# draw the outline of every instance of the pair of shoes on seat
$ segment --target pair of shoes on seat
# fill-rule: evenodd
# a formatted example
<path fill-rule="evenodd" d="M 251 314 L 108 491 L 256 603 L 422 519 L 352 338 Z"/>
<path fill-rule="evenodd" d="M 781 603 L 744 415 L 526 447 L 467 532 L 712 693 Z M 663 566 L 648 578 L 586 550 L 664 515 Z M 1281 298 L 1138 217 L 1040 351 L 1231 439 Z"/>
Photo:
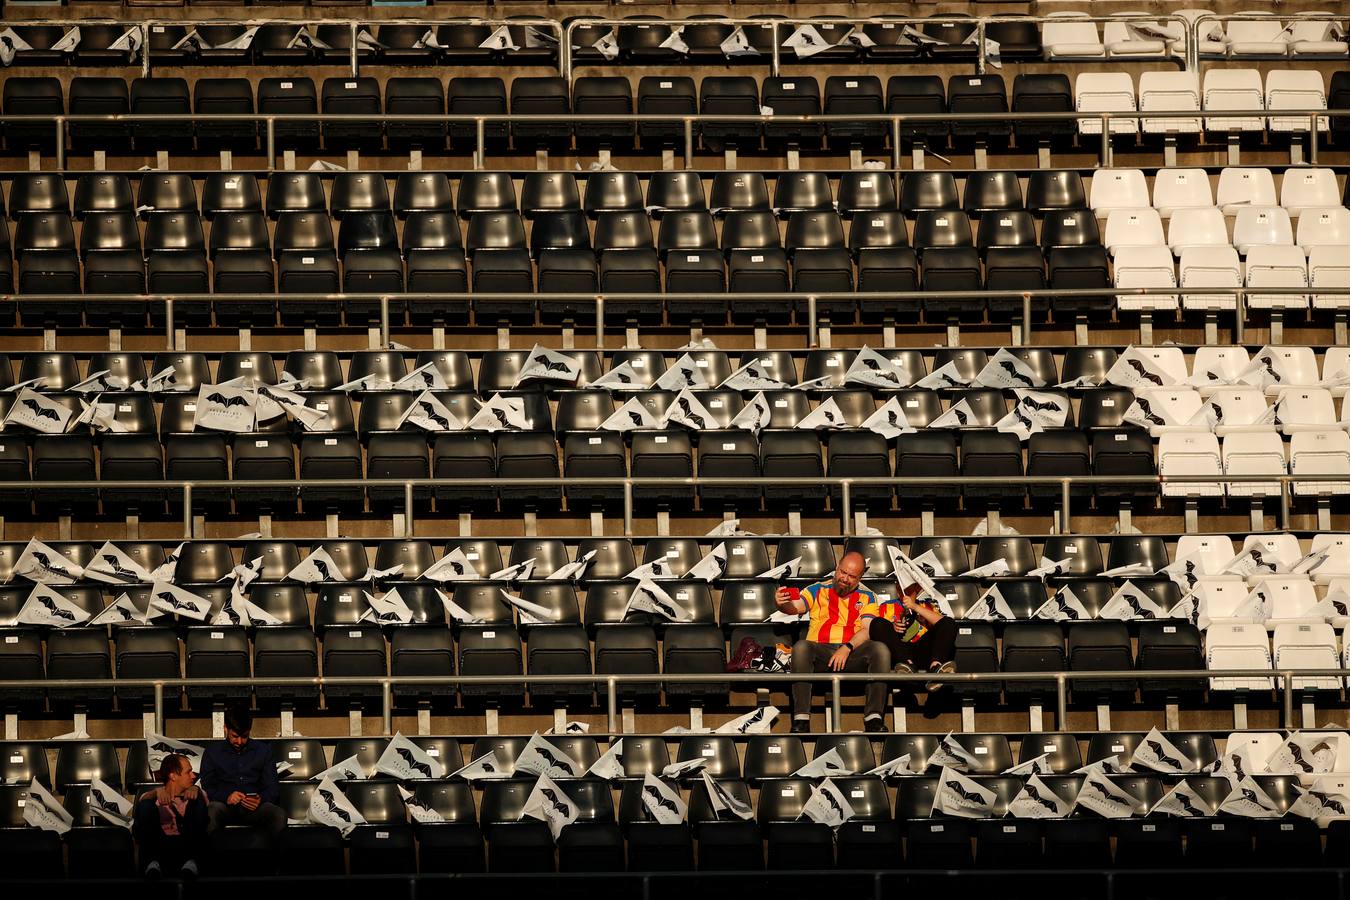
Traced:
<path fill-rule="evenodd" d="M 791 727 L 791 733 L 795 734 L 810 733 L 810 723 L 809 719 L 793 719 Z"/>
<path fill-rule="evenodd" d="M 869 733 L 887 733 L 889 730 L 881 716 L 871 716 L 864 719 L 864 732 Z"/>
<path fill-rule="evenodd" d="M 930 668 L 930 674 L 943 675 L 956 673 L 956 668 L 953 661 L 948 661 Z M 931 694 L 947 687 L 947 684 L 943 682 L 928 682 L 925 689 Z"/>

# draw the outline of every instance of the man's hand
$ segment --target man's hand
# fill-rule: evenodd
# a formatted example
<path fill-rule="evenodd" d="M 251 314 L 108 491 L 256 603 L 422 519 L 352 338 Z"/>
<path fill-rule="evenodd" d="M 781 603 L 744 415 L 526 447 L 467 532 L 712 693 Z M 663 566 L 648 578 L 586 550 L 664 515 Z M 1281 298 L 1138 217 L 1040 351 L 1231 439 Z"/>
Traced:
<path fill-rule="evenodd" d="M 828 663 L 829 669 L 832 671 L 838 672 L 843 670 L 848 660 L 851 653 L 851 645 L 846 643 L 840 646 L 831 657 Z"/>
<path fill-rule="evenodd" d="M 918 607 L 917 599 L 921 592 L 922 588 L 918 585 L 914 584 L 905 589 L 901 594 L 901 603 L 907 610 L 916 611 Z"/>
<path fill-rule="evenodd" d="M 793 597 L 792 592 L 787 588 L 780 587 L 776 590 L 774 598 L 776 606 L 780 611 L 787 612 L 794 612 L 798 611 L 798 603 L 797 599 Z"/>
<path fill-rule="evenodd" d="M 247 799 L 245 794 L 240 791 L 232 791 L 226 799 L 226 805 L 238 805 Z"/>
<path fill-rule="evenodd" d="M 247 811 L 254 811 L 261 805 L 261 798 L 257 795 L 244 795 L 240 803 Z"/>

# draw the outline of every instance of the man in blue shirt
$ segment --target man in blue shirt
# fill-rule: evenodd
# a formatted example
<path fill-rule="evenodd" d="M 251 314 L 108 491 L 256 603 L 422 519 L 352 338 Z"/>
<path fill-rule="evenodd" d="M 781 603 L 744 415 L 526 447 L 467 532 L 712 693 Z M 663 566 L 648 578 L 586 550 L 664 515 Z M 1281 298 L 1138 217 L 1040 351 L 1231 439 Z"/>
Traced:
<path fill-rule="evenodd" d="M 217 842 L 226 825 L 248 825 L 261 833 L 274 849 L 286 823 L 286 815 L 278 804 L 279 788 L 275 762 L 270 744 L 251 740 L 252 716 L 246 705 L 229 708 L 225 715 L 225 741 L 212 743 L 204 750 L 199 781 L 212 801 L 208 805 L 208 835 Z"/>

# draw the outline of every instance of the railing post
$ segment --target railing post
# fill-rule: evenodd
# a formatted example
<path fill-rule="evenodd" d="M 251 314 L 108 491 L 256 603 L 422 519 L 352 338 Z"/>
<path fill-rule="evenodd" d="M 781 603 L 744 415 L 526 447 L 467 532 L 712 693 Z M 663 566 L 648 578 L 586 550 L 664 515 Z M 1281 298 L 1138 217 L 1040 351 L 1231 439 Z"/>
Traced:
<path fill-rule="evenodd" d="M 414 534 L 414 488 L 411 481 L 404 481 L 404 488 L 405 517 L 404 532 L 405 538 L 412 538 Z"/>
<path fill-rule="evenodd" d="M 162 734 L 164 729 L 164 684 L 160 681 L 155 681 L 153 688 L 154 718 L 157 733 Z"/>
<path fill-rule="evenodd" d="M 66 167 L 65 126 L 65 116 L 58 116 L 54 119 L 55 135 L 55 143 L 56 165 L 58 171 L 64 171 Z"/>
<path fill-rule="evenodd" d="M 175 348 L 174 335 L 174 301 L 172 297 L 167 297 L 164 304 L 164 309 L 166 333 L 166 342 L 165 349 L 172 352 Z"/>
<path fill-rule="evenodd" d="M 595 301 L 596 329 L 596 345 L 597 349 L 604 349 L 604 344 L 605 328 L 604 323 L 605 303 L 603 294 L 597 294 Z"/>
<path fill-rule="evenodd" d="M 1234 333 L 1235 343 L 1240 344 L 1244 344 L 1245 332 L 1246 300 L 1245 293 L 1245 289 L 1241 286 L 1237 286 L 1235 296 L 1235 310 L 1236 316 Z"/>
<path fill-rule="evenodd" d="M 1290 497 L 1291 487 L 1287 476 L 1282 476 L 1280 480 L 1280 526 L 1282 530 L 1289 530 L 1290 526 Z"/>
<path fill-rule="evenodd" d="M 273 117 L 269 116 L 265 121 L 266 131 L 266 142 L 267 170 L 270 172 L 275 171 L 275 149 L 276 151 L 275 121 Z"/>
<path fill-rule="evenodd" d="M 902 161 L 901 116 L 893 116 L 891 121 L 892 159 L 892 168 L 897 171 L 901 169 Z"/>
<path fill-rule="evenodd" d="M 817 297 L 813 294 L 808 296 L 808 310 L 809 324 L 808 347 L 813 349 L 818 347 Z"/>
<path fill-rule="evenodd" d="M 1063 535 L 1067 535 L 1072 533 L 1070 503 L 1071 505 L 1071 479 L 1066 477 L 1061 480 L 1061 519 L 1060 524 Z"/>
<path fill-rule="evenodd" d="M 842 518 L 841 527 L 843 536 L 852 536 L 852 517 L 851 480 L 845 478 L 841 484 L 841 514 Z"/>
<path fill-rule="evenodd" d="M 610 735 L 618 733 L 617 686 L 617 678 L 611 675 L 606 680 L 607 710 L 607 730 Z"/>
<path fill-rule="evenodd" d="M 632 537 L 633 533 L 633 486 L 630 479 L 625 478 L 623 485 L 624 525 L 624 533 L 625 537 Z"/>
<path fill-rule="evenodd" d="M 842 725 L 841 721 L 842 713 L 841 681 L 837 674 L 831 678 L 832 692 L 832 732 L 838 732 L 842 731 Z"/>
<path fill-rule="evenodd" d="M 150 32 L 153 21 L 145 22 L 140 25 L 141 39 L 141 71 L 142 77 L 149 77 L 151 65 L 150 56 Z"/>
<path fill-rule="evenodd" d="M 1100 117 L 1101 121 L 1101 138 L 1102 144 L 1100 158 L 1102 167 L 1107 168 L 1111 167 L 1110 126 L 1110 117 L 1108 113 L 1103 112 Z"/>
<path fill-rule="evenodd" d="M 382 349 L 386 349 L 390 346 L 391 338 L 391 326 L 390 299 L 388 295 L 382 295 L 380 298 L 380 322 Z"/>
<path fill-rule="evenodd" d="M 349 24 L 350 31 L 349 40 L 350 44 L 349 49 L 349 64 L 352 77 L 358 76 L 358 44 L 359 24 L 356 20 L 352 20 Z"/>
<path fill-rule="evenodd" d="M 390 678 L 386 677 L 381 682 L 382 722 L 384 735 L 392 735 L 392 682 Z"/>
<path fill-rule="evenodd" d="M 987 62 L 986 57 L 985 42 L 986 26 L 985 19 L 981 17 L 976 24 L 977 60 L 977 75 L 985 75 Z"/>
<path fill-rule="evenodd" d="M 772 26 L 772 32 L 771 75 L 777 78 L 780 74 L 780 60 L 779 25 L 775 23 Z"/>
<path fill-rule="evenodd" d="M 1286 672 L 1282 675 L 1283 689 L 1283 727 L 1289 731 L 1295 728 L 1294 722 L 1293 677 L 1292 673 Z"/>
<path fill-rule="evenodd" d="M 1067 732 L 1067 680 L 1065 674 L 1061 673 L 1056 676 L 1056 730 L 1060 732 Z"/>
<path fill-rule="evenodd" d="M 685 117 L 683 121 L 684 133 L 684 165 L 685 169 L 692 169 L 694 165 L 694 142 L 693 137 L 694 133 L 693 124 L 693 119 L 690 117 Z"/>
<path fill-rule="evenodd" d="M 485 146 L 486 140 L 485 130 L 486 124 L 484 118 L 480 116 L 475 119 L 476 139 L 476 146 L 474 162 L 474 169 L 479 170 L 483 169 L 485 165 L 485 158 L 486 150 Z"/>
<path fill-rule="evenodd" d="M 1031 338 L 1032 326 L 1032 298 L 1029 292 L 1022 293 L 1022 308 L 1023 320 L 1021 338 L 1021 342 L 1023 346 L 1029 346 L 1032 342 Z"/>
<path fill-rule="evenodd" d="M 191 482 L 185 482 L 182 486 L 183 526 L 183 538 L 189 540 L 193 538 L 192 514 L 192 502 L 193 490 Z"/>

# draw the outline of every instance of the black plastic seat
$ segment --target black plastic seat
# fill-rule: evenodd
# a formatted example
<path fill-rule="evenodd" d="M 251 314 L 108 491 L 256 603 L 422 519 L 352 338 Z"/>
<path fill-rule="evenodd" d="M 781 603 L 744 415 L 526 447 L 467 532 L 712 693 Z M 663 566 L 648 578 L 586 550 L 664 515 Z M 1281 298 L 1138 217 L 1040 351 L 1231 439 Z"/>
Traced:
<path fill-rule="evenodd" d="M 582 207 L 589 218 L 594 218 L 605 212 L 638 212 L 643 210 L 643 199 L 641 185 L 636 175 L 629 172 L 598 172 L 587 177 Z"/>
<path fill-rule="evenodd" d="M 948 82 L 948 110 L 954 114 L 966 114 L 985 113 L 1006 115 L 1008 111 L 1008 101 L 1005 83 L 1001 75 L 985 73 L 977 76 L 954 75 Z M 986 142 L 996 145 L 1006 144 L 1013 127 L 1007 121 L 989 120 L 985 121 L 966 121 L 954 122 L 952 128 L 953 138 Z"/>
<path fill-rule="evenodd" d="M 399 76 L 388 78 L 385 82 L 384 108 L 386 115 L 394 116 L 411 115 L 444 115 L 446 111 L 446 91 L 441 79 L 433 77 Z M 386 129 L 390 149 L 414 149 L 435 150 L 444 148 L 447 130 L 444 122 L 390 121 Z M 395 26 L 382 26 L 381 32 Z"/>
<path fill-rule="evenodd" d="M 508 110 L 508 100 L 503 79 L 493 76 L 457 76 L 450 80 L 447 93 L 447 113 L 454 115 L 506 114 Z M 474 122 L 454 122 L 449 125 L 449 134 L 453 144 L 468 146 L 476 143 L 477 130 Z M 506 142 L 508 134 L 508 124 L 500 121 L 487 121 L 484 126 L 484 139 L 490 147 L 499 147 Z"/>
<path fill-rule="evenodd" d="M 53 117 L 63 115 L 66 111 L 64 92 L 60 79 L 48 76 L 20 76 L 5 78 L 0 99 L 6 114 Z M 12 150 L 54 147 L 54 128 L 44 122 L 19 122 L 7 121 L 1 126 L 7 146 Z"/>
<path fill-rule="evenodd" d="M 343 115 L 360 115 L 376 117 L 382 114 L 380 86 L 376 79 L 368 76 L 358 77 L 347 75 L 324 79 L 322 86 L 321 108 L 324 113 Z M 322 131 L 325 146 L 330 149 L 353 149 L 378 150 L 383 143 L 384 127 L 380 121 L 334 121 L 324 123 Z"/>
<path fill-rule="evenodd" d="M 255 112 L 254 94 L 251 82 L 247 78 L 231 77 L 195 79 L 193 87 L 193 109 L 197 114 L 230 115 L 249 115 Z M 256 148 L 259 124 L 255 122 L 227 121 L 198 121 L 194 127 L 200 147 L 219 146 L 240 149 Z"/>
<path fill-rule="evenodd" d="M 1081 177 L 1078 172 L 1070 170 L 1033 170 L 1028 177 L 1027 198 L 1027 209 L 1035 213 L 1043 214 L 1050 210 L 1073 209 L 1087 208 L 1087 196 Z"/>
<path fill-rule="evenodd" d="M 573 112 L 579 115 L 614 115 L 629 116 L 635 112 L 632 87 L 627 77 L 605 76 L 582 76 L 575 79 L 573 86 Z M 579 146 L 596 146 L 631 147 L 637 128 L 633 122 L 602 122 L 579 122 L 573 127 Z"/>
<path fill-rule="evenodd" d="M 259 80 L 257 87 L 257 109 L 259 113 L 318 114 L 318 96 L 313 79 L 307 76 L 286 76 L 282 77 L 266 77 Z M 278 121 L 274 128 L 276 147 L 280 149 L 309 149 L 317 146 L 319 139 L 319 124 L 313 121 L 291 122 Z"/>
<path fill-rule="evenodd" d="M 832 75 L 827 77 L 824 90 L 823 113 L 832 116 L 867 115 L 882 115 L 884 98 L 880 80 L 874 75 L 843 76 Z M 832 146 L 857 145 L 876 147 L 883 145 L 889 128 L 887 124 L 879 121 L 858 121 L 852 122 L 827 122 L 826 131 Z"/>
<path fill-rule="evenodd" d="M 698 111 L 697 95 L 693 79 L 687 76 L 643 76 L 638 80 L 636 110 L 638 115 L 696 115 Z M 682 122 L 654 121 L 643 121 L 638 123 L 638 133 L 645 147 L 682 142 L 685 129 Z"/>
<path fill-rule="evenodd" d="M 760 112 L 759 89 L 754 79 L 747 76 L 710 76 L 702 79 L 699 111 L 704 115 L 742 115 L 757 116 Z M 704 143 L 711 151 L 718 152 L 730 146 L 756 150 L 764 127 L 758 121 L 740 122 L 709 122 L 701 126 Z"/>
<path fill-rule="evenodd" d="M 1011 111 L 1032 113 L 1047 112 L 1070 112 L 1074 110 L 1074 100 L 1068 76 L 1062 73 L 1031 74 L 1019 73 L 1013 80 Z M 1055 142 L 1069 139 L 1076 130 L 1075 122 L 1069 118 L 1064 120 L 1016 121 L 1013 126 L 1019 148 L 1028 148 L 1033 143 L 1043 141 Z"/>
<path fill-rule="evenodd" d="M 922 27 L 923 34 L 936 43 L 930 43 L 926 45 L 927 54 L 934 59 L 946 62 L 974 58 L 977 54 L 977 49 L 967 40 L 975 30 L 975 25 L 970 16 L 960 13 L 942 13 L 927 16 L 928 20 Z"/>
<path fill-rule="evenodd" d="M 775 115 L 820 115 L 822 111 L 820 88 L 814 76 L 807 75 L 794 76 L 771 76 L 763 79 L 760 91 L 760 105 L 774 110 Z M 765 123 L 764 130 L 766 141 L 774 146 L 797 145 L 804 147 L 819 147 L 825 129 L 822 123 L 786 124 Z"/>
<path fill-rule="evenodd" d="M 69 90 L 69 112 L 73 115 L 123 115 L 130 113 L 130 96 L 127 82 L 120 77 L 100 77 L 78 75 L 71 79 Z M 129 125 L 121 122 L 71 122 L 69 129 L 72 149 L 82 152 L 97 149 L 116 150 L 129 148 L 131 131 Z"/>
<path fill-rule="evenodd" d="M 510 107 L 513 114 L 552 116 L 554 121 L 513 123 L 512 128 L 513 139 L 522 146 L 531 141 L 554 145 L 564 145 L 570 141 L 572 130 L 571 124 L 562 120 L 572 112 L 568 85 L 565 79 L 553 76 L 528 76 L 513 78 L 510 90 Z"/>
<path fill-rule="evenodd" d="M 938 75 L 896 75 L 890 77 L 887 84 L 887 112 L 891 114 L 942 114 L 948 112 L 945 86 Z M 938 148 L 946 145 L 949 128 L 947 123 L 940 120 L 901 124 L 901 142 L 908 143 L 918 140 Z"/>

